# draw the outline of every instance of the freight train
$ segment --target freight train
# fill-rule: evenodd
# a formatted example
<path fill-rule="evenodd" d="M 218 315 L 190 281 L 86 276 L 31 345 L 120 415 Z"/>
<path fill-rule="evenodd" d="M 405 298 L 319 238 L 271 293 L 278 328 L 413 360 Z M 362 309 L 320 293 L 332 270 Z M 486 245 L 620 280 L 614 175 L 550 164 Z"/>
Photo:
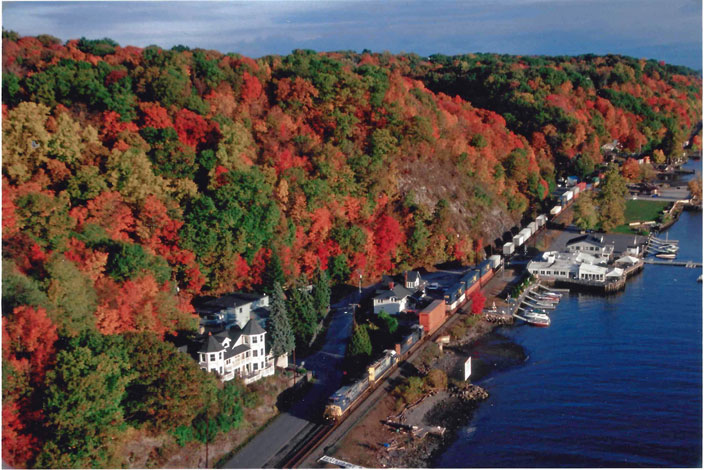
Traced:
<path fill-rule="evenodd" d="M 329 423 L 339 421 L 344 417 L 360 402 L 373 391 L 376 387 L 395 367 L 400 361 L 405 360 L 417 344 L 421 343 L 425 339 L 423 326 L 414 325 L 410 334 L 404 337 L 397 347 L 397 351 L 391 350 L 384 351 L 384 355 L 368 367 L 366 376 L 352 384 L 341 387 L 329 398 L 324 413 L 325 420 Z"/>
<path fill-rule="evenodd" d="M 425 331 L 422 325 L 414 325 L 411 333 L 402 339 L 400 343 L 396 345 L 396 351 L 386 350 L 381 358 L 368 367 L 366 376 L 352 384 L 341 387 L 329 398 L 324 413 L 325 420 L 329 423 L 333 423 L 342 419 L 360 402 L 373 391 L 376 387 L 396 366 L 400 362 L 406 359 L 414 349 L 424 342 L 433 331 Z M 457 311 L 470 297 L 473 292 L 486 285 L 493 276 L 499 264 L 493 259 L 489 259 L 479 264 L 476 268 L 469 270 L 462 275 L 459 281 L 446 290 L 444 296 L 446 314 L 445 319 Z"/>

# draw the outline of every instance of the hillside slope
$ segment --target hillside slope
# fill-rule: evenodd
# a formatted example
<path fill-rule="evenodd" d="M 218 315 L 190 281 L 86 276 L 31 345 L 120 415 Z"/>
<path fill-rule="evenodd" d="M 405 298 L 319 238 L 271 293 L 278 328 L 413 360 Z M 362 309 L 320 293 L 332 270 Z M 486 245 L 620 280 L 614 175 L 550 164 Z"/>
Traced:
<path fill-rule="evenodd" d="M 3 218 L 3 458 L 11 465 L 85 465 L 122 422 L 138 427 L 150 417 L 119 398 L 122 390 L 134 390 L 146 376 L 125 378 L 129 363 L 151 353 L 142 343 L 195 328 L 192 297 L 258 287 L 267 282 L 267 267 L 280 264 L 288 284 L 326 268 L 335 282 L 376 279 L 384 273 L 451 260 L 476 262 L 486 242 L 500 236 L 527 213 L 539 210 L 559 174 L 571 172 L 586 161 L 601 162 L 600 146 L 617 138 L 628 151 L 676 153 L 701 113 L 701 79 L 689 70 L 623 57 L 536 58 L 489 55 L 420 58 L 414 55 L 295 52 L 256 59 L 204 50 L 122 47 L 110 40 L 73 40 L 63 44 L 52 36 L 23 37 L 3 32 Z M 72 413 L 57 401 L 73 360 L 89 351 L 84 367 L 107 360 L 114 367 L 94 378 L 111 386 L 112 414 L 79 436 L 66 431 Z M 172 418 L 181 404 L 170 404 L 158 432 L 191 422 L 196 416 L 197 389 L 185 395 L 190 415 Z M 48 456 L 68 450 L 63 446 L 83 446 L 88 460 L 51 460 Z M 198 375 L 197 367 L 187 361 L 178 365 Z"/>

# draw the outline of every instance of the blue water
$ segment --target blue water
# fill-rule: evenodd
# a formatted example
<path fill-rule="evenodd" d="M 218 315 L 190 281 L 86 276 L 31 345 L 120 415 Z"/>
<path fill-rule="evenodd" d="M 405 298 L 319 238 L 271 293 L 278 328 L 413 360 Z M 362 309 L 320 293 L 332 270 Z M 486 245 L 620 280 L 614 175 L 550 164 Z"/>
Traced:
<path fill-rule="evenodd" d="M 552 326 L 540 329 L 524 325 L 501 329 L 494 339 L 477 345 L 472 354 L 491 368 L 494 350 L 488 345 L 500 341 L 510 341 L 523 347 L 528 357 L 525 361 L 491 373 L 477 382 L 489 391 L 491 397 L 480 406 L 471 422 L 461 431 L 457 440 L 431 464 L 435 467 L 543 467 L 702 466 L 702 284 L 695 282 L 702 270 L 677 267 L 648 265 L 643 272 L 630 280 L 624 293 L 609 297 L 570 294 L 566 296 L 552 315 Z M 679 260 L 702 260 L 702 213 L 685 212 L 669 232 L 669 238 L 680 240 Z"/>

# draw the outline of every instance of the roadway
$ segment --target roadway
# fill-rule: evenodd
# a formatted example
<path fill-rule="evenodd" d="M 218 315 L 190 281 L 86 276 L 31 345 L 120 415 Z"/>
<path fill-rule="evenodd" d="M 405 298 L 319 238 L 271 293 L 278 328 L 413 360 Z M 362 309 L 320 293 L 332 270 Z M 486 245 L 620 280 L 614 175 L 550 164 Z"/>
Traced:
<path fill-rule="evenodd" d="M 353 319 L 351 304 L 358 303 L 359 294 L 355 293 L 344 298 L 331 306 L 333 316 L 326 334 L 325 342 L 321 349 L 307 357 L 299 359 L 298 364 L 314 372 L 315 382 L 305 396 L 289 410 L 279 415 L 223 466 L 223 468 L 275 468 L 280 466 L 280 461 L 296 443 L 303 438 L 321 417 L 323 406 L 329 396 L 339 388 L 342 378 L 342 362 L 348 341 L 352 331 Z M 363 295 L 373 292 L 377 285 L 364 288 Z"/>

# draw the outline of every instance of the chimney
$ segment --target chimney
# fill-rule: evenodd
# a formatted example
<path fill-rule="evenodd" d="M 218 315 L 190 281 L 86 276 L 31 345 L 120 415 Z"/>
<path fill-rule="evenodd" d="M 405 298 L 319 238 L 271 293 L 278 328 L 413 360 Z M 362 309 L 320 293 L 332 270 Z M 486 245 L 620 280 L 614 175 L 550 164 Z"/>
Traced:
<path fill-rule="evenodd" d="M 394 286 L 394 282 L 392 281 L 390 281 L 389 284 L 389 290 L 393 290 Z"/>
<path fill-rule="evenodd" d="M 395 351 L 399 356 L 401 353 L 401 345 L 397 343 L 396 345 L 395 343 Z"/>
<path fill-rule="evenodd" d="M 408 285 L 407 272 L 406 270 L 404 273 L 404 284 L 407 286 Z"/>

